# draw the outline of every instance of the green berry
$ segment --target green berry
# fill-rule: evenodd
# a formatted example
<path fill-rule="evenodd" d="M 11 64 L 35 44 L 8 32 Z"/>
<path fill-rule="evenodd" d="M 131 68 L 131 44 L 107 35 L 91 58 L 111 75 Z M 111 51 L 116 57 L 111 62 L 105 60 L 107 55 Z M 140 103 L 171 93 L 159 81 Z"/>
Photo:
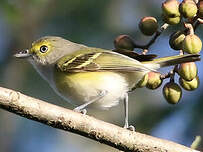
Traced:
<path fill-rule="evenodd" d="M 134 50 L 134 46 L 135 46 L 134 42 L 130 36 L 126 35 L 121 35 L 117 37 L 114 41 L 114 47 L 117 49 L 123 49 L 130 50 Z"/>
<path fill-rule="evenodd" d="M 198 11 L 196 3 L 192 0 L 183 0 L 179 7 L 179 10 L 182 15 L 186 18 L 193 18 L 195 15 L 196 17 L 197 9 Z"/>
<path fill-rule="evenodd" d="M 145 87 L 148 81 L 148 74 L 145 74 L 143 78 L 140 80 L 136 86 L 136 87 L 140 88 Z"/>
<path fill-rule="evenodd" d="M 191 81 L 192 80 L 197 76 L 198 70 L 196 65 L 195 62 L 186 62 L 188 63 L 184 63 L 180 64 L 179 68 L 178 69 L 178 73 L 180 76 L 182 78 L 187 81 Z"/>
<path fill-rule="evenodd" d="M 170 17 L 163 14 L 163 18 L 164 22 L 168 23 L 166 24 L 174 25 L 179 24 L 181 20 L 181 17 L 180 16 L 174 17 Z"/>
<path fill-rule="evenodd" d="M 162 4 L 162 11 L 164 15 L 170 18 L 179 17 L 180 17 L 179 6 L 179 2 L 176 0 L 167 0 L 163 3 Z"/>
<path fill-rule="evenodd" d="M 179 79 L 179 83 L 184 89 L 188 91 L 192 91 L 198 88 L 200 83 L 199 78 L 198 76 L 196 77 L 192 80 L 191 81 L 187 81 L 183 79 L 180 77 Z"/>
<path fill-rule="evenodd" d="M 201 18 L 203 18 L 203 1 L 199 1 L 198 6 L 198 16 Z"/>
<path fill-rule="evenodd" d="M 182 96 L 182 90 L 179 85 L 173 82 L 170 82 L 166 84 L 165 85 L 163 89 L 163 94 L 168 103 L 173 104 L 175 104 L 179 102 Z"/>
<path fill-rule="evenodd" d="M 170 37 L 169 42 L 171 48 L 175 50 L 181 50 L 182 49 L 182 45 L 185 38 L 185 36 L 184 32 L 180 31 L 176 31 L 178 32 L 174 32 Z"/>
<path fill-rule="evenodd" d="M 200 38 L 194 34 L 189 34 L 191 35 L 187 35 L 184 40 L 183 43 L 183 51 L 188 53 L 191 54 L 196 54 L 200 52 L 202 48 L 202 42 Z"/>
<path fill-rule="evenodd" d="M 158 24 L 156 18 L 152 17 L 145 17 L 143 18 L 142 18 L 139 24 L 139 27 L 141 31 L 144 35 L 150 36 L 154 34 L 157 30 L 158 28 Z"/>
<path fill-rule="evenodd" d="M 146 75 L 148 75 L 148 81 L 146 85 L 146 87 L 149 89 L 153 89 L 151 90 L 157 89 L 160 85 L 161 87 L 162 81 L 161 77 L 160 79 L 161 74 L 157 72 L 150 72 Z"/>

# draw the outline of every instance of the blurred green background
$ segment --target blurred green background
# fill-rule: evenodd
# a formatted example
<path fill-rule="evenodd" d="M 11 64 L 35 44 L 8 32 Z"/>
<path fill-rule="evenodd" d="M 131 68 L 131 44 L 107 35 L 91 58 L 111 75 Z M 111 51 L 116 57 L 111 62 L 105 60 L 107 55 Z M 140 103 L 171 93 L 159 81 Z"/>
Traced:
<path fill-rule="evenodd" d="M 73 108 L 73 106 L 57 96 L 49 86 L 38 74 L 28 62 L 14 58 L 12 55 L 18 51 L 30 47 L 32 41 L 42 36 L 49 35 L 61 36 L 72 41 L 90 46 L 109 49 L 113 49 L 113 41 L 115 37 L 121 34 L 128 34 L 135 39 L 136 43 L 145 44 L 150 38 L 142 35 L 138 29 L 139 20 L 144 16 L 153 16 L 157 18 L 160 25 L 164 23 L 161 20 L 161 0 L 100 0 L 102 1 L 89 0 L 0 0 L 0 86 L 20 91 L 25 94 L 68 108 Z M 162 95 L 162 87 L 156 90 L 139 89 L 130 95 L 130 124 L 136 126 L 137 131 L 177 142 L 189 146 L 197 135 L 203 136 L 203 87 L 201 83 L 199 88 L 193 92 L 183 91 L 183 97 L 180 103 L 176 105 L 168 105 Z M 116 151 L 116 150 L 83 137 L 49 127 L 36 122 L 31 121 L 0 109 L 0 152 L 33 152 L 37 151 L 44 152 L 83 152 Z M 121 126 L 124 124 L 123 105 L 122 103 L 118 106 L 112 108 L 108 111 L 97 110 L 89 109 L 88 114 L 102 120 Z M 174 55 L 178 53 L 169 48 L 168 39 L 168 35 L 179 28 L 178 25 L 168 28 L 150 49 L 151 53 L 159 54 L 159 56 Z M 199 70 L 200 81 L 203 81 L 202 61 L 197 63 Z M 203 39 L 202 27 L 198 27 L 197 34 Z M 203 144 L 201 144 L 199 149 L 203 151 Z M 161 71 L 166 72 L 167 68 Z"/>

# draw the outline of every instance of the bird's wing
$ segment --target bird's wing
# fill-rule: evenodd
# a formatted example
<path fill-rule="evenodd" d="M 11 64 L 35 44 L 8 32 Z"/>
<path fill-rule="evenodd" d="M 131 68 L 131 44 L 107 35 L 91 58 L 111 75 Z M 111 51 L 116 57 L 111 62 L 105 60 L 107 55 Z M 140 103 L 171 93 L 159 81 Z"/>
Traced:
<path fill-rule="evenodd" d="M 57 69 L 64 72 L 78 72 L 97 71 L 116 71 L 125 72 L 144 71 L 148 70 L 147 71 L 151 70 L 138 61 L 134 59 L 128 57 L 111 51 L 101 49 L 93 48 L 85 48 L 87 49 L 79 50 L 73 54 L 75 55 L 73 56 L 69 55 L 65 56 L 59 60 L 56 64 Z"/>

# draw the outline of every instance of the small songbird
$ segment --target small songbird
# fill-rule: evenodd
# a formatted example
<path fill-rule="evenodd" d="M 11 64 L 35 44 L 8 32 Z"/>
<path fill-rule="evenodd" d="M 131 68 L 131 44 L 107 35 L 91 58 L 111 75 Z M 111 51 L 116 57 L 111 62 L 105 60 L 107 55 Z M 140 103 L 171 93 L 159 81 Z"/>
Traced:
<path fill-rule="evenodd" d="M 56 92 L 60 96 L 77 107 L 73 110 L 85 113 L 85 108 L 90 107 L 94 107 L 103 109 L 107 109 L 118 104 L 120 101 L 124 101 L 125 115 L 125 128 L 130 128 L 128 121 L 128 92 L 132 91 L 145 74 L 151 71 L 155 71 L 161 67 L 174 65 L 186 62 L 190 62 L 200 60 L 200 56 L 196 54 L 181 55 L 161 58 L 150 61 L 141 62 L 126 55 L 114 51 L 90 47 L 69 41 L 60 37 L 48 36 L 39 39 L 33 42 L 31 48 L 15 54 L 15 57 L 20 58 L 27 59 Z"/>

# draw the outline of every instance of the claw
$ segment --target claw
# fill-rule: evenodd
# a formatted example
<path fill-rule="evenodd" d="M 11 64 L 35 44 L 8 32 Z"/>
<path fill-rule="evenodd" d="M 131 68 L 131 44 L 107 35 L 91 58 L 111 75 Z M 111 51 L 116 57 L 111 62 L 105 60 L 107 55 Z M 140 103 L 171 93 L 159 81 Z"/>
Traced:
<path fill-rule="evenodd" d="M 132 125 L 131 125 L 126 128 L 127 129 L 131 131 L 135 131 L 135 127 Z"/>
<path fill-rule="evenodd" d="M 85 109 L 80 109 L 76 108 L 72 110 L 79 113 L 80 113 L 84 115 L 88 114 L 87 113 L 87 110 Z"/>
<path fill-rule="evenodd" d="M 133 125 L 127 126 L 129 125 L 125 125 L 124 128 L 130 130 L 131 131 L 135 131 L 135 127 Z"/>

